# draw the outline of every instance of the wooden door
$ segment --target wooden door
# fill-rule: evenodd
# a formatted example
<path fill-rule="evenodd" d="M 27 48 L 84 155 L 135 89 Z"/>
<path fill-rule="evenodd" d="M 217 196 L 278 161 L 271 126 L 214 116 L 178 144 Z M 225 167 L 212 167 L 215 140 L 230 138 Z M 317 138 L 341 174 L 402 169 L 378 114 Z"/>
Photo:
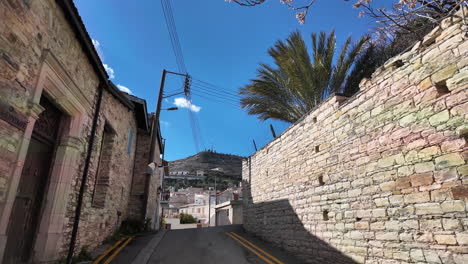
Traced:
<path fill-rule="evenodd" d="M 55 150 L 55 143 L 59 126 L 60 118 L 60 111 L 51 104 L 46 98 L 41 98 L 41 104 L 45 109 L 36 122 L 28 149 L 22 173 L 10 218 L 8 230 L 8 239 L 5 252 L 4 264 L 30 263 L 31 259 L 34 242 L 40 220 L 42 204 L 44 198 L 53 155 Z"/>

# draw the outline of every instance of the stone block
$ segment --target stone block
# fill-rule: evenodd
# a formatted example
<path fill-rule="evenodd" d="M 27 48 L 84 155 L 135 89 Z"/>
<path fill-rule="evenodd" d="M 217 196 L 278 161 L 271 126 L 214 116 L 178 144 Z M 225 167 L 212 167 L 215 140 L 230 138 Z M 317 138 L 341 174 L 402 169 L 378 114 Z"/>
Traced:
<path fill-rule="evenodd" d="M 385 182 L 381 184 L 380 185 L 380 189 L 385 192 L 388 191 L 393 191 L 395 189 L 396 185 L 395 181 L 388 181 L 390 182 Z"/>
<path fill-rule="evenodd" d="M 424 172 L 426 173 L 421 173 L 410 176 L 411 184 L 411 186 L 416 187 L 425 185 L 429 185 L 433 183 L 433 173 L 431 172 Z"/>
<path fill-rule="evenodd" d="M 404 197 L 404 201 L 406 204 L 419 203 L 429 202 L 430 200 L 430 193 L 428 192 L 416 192 L 418 193 L 413 193 L 405 195 Z"/>
<path fill-rule="evenodd" d="M 378 198 L 374 199 L 374 202 L 377 207 L 387 206 L 389 205 L 389 201 L 388 198 Z"/>
<path fill-rule="evenodd" d="M 443 213 L 441 206 L 439 203 L 426 203 L 422 204 L 415 204 L 414 207 L 415 205 L 416 214 L 419 215 L 439 215 Z"/>
<path fill-rule="evenodd" d="M 454 254 L 453 259 L 454 263 L 457 264 L 464 264 L 468 263 L 468 254 Z"/>
<path fill-rule="evenodd" d="M 385 228 L 385 223 L 384 221 L 380 221 L 378 222 L 374 222 L 370 223 L 370 230 L 384 230 Z"/>
<path fill-rule="evenodd" d="M 434 83 L 438 83 L 446 80 L 452 77 L 458 70 L 458 69 L 457 65 L 453 64 L 450 64 L 446 66 L 441 70 L 435 73 L 431 76 L 431 78 Z"/>
<path fill-rule="evenodd" d="M 464 233 L 458 233 L 456 234 L 456 238 L 457 242 L 461 245 L 468 245 L 468 233 L 466 232 L 462 232 Z"/>
<path fill-rule="evenodd" d="M 465 203 L 464 201 L 456 200 L 454 201 L 446 201 L 441 204 L 441 209 L 442 207 L 443 212 L 449 213 L 450 212 L 464 212 L 465 210 Z"/>
<path fill-rule="evenodd" d="M 415 167 L 415 172 L 418 173 L 430 172 L 434 171 L 435 167 L 433 162 L 432 161 L 428 162 L 418 163 L 414 165 Z"/>
<path fill-rule="evenodd" d="M 442 263 L 440 258 L 437 252 L 438 251 L 432 250 L 424 250 L 424 254 L 426 262 L 428 263 L 432 263 L 437 264 Z"/>
<path fill-rule="evenodd" d="M 440 154 L 440 147 L 438 146 L 432 146 L 423 149 L 418 152 L 418 157 L 421 159 L 432 158 L 432 157 L 437 155 Z"/>
<path fill-rule="evenodd" d="M 458 176 L 455 168 L 448 168 L 450 169 L 439 170 L 441 171 L 436 171 L 434 174 L 434 178 L 437 183 L 441 183 L 451 181 L 457 180 Z"/>
<path fill-rule="evenodd" d="M 376 240 L 391 241 L 398 241 L 399 239 L 399 237 L 398 232 L 376 232 L 375 237 L 376 235 Z"/>
<path fill-rule="evenodd" d="M 410 178 L 408 177 L 404 177 L 402 178 L 398 178 L 395 183 L 396 189 L 405 189 L 411 187 Z"/>
<path fill-rule="evenodd" d="M 402 195 L 393 195 L 389 197 L 390 203 L 393 205 L 402 205 L 404 202 L 404 196 Z"/>
<path fill-rule="evenodd" d="M 435 231 L 442 230 L 443 228 L 441 219 L 424 219 L 420 220 L 420 225 L 421 231 Z"/>
<path fill-rule="evenodd" d="M 418 230 L 419 228 L 419 224 L 418 220 L 406 220 L 401 223 L 402 228 L 406 230 Z"/>
<path fill-rule="evenodd" d="M 387 221 L 385 224 L 385 230 L 395 231 L 399 231 L 402 227 L 399 221 L 394 220 L 392 221 Z"/>
<path fill-rule="evenodd" d="M 410 257 L 413 262 L 425 262 L 426 260 L 424 256 L 424 254 L 422 250 L 420 249 L 411 249 L 410 252 Z"/>
<path fill-rule="evenodd" d="M 456 245 L 457 243 L 457 239 L 456 241 L 455 235 L 434 235 L 434 238 L 438 244 L 452 245 Z"/>
<path fill-rule="evenodd" d="M 429 118 L 429 122 L 432 126 L 436 126 L 441 124 L 449 120 L 450 116 L 448 109 L 438 113 L 434 115 Z"/>
<path fill-rule="evenodd" d="M 430 192 L 431 194 L 431 201 L 444 201 L 450 198 L 450 195 L 451 193 L 449 189 L 441 189 L 437 190 L 434 190 Z"/>
<path fill-rule="evenodd" d="M 460 222 L 458 219 L 442 219 L 443 226 L 444 230 L 448 231 L 457 230 L 461 227 Z"/>
<path fill-rule="evenodd" d="M 461 165 L 465 163 L 464 159 L 462 158 L 460 154 L 456 153 L 450 153 L 452 154 L 447 154 L 436 158 L 435 161 L 437 170 L 438 169 L 439 169 Z"/>
<path fill-rule="evenodd" d="M 372 217 L 377 218 L 382 217 L 386 217 L 386 209 L 382 208 L 378 208 L 380 209 L 373 209 L 372 212 Z"/>
<path fill-rule="evenodd" d="M 468 165 L 463 165 L 465 166 L 461 166 L 457 168 L 457 170 L 461 177 L 462 176 L 468 176 Z"/>
<path fill-rule="evenodd" d="M 369 222 L 365 221 L 359 221 L 355 223 L 355 228 L 361 230 L 368 230 L 369 228 Z"/>
<path fill-rule="evenodd" d="M 453 187 L 450 189 L 453 197 L 455 199 L 461 199 L 468 198 L 468 186 L 464 185 L 465 186 L 459 186 Z"/>

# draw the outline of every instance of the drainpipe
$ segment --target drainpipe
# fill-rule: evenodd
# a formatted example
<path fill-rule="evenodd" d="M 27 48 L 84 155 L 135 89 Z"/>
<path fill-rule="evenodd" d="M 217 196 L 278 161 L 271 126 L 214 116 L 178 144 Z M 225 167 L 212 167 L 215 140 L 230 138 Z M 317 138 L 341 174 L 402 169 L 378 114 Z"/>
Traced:
<path fill-rule="evenodd" d="M 98 121 L 104 89 L 105 85 L 101 82 L 98 88 L 98 95 L 95 112 L 94 113 L 92 126 L 90 138 L 88 142 L 88 147 L 83 172 L 81 183 L 79 191 L 73 226 L 66 263 L 71 264 L 73 256 L 76 243 L 79 224 L 83 201 L 86 184 L 87 178 L 88 178 L 90 162 L 94 144 Z"/>

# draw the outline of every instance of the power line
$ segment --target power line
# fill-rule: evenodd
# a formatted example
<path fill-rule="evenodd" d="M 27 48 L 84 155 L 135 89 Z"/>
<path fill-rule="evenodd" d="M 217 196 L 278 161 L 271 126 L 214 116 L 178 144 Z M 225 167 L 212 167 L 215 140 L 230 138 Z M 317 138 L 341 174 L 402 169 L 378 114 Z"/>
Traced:
<path fill-rule="evenodd" d="M 239 95 L 234 95 L 230 93 L 226 92 L 222 90 L 211 89 L 213 88 L 206 86 L 205 86 L 196 82 L 194 82 L 193 85 L 203 89 L 209 91 L 213 93 L 216 93 L 225 96 L 230 97 L 237 100 L 239 97 Z"/>
<path fill-rule="evenodd" d="M 224 101 L 221 99 L 216 99 L 208 97 L 207 96 L 203 94 L 199 94 L 198 92 L 192 92 L 192 94 L 198 97 L 200 97 L 210 101 L 213 102 L 225 105 L 226 106 L 235 107 L 233 108 L 239 109 L 240 107 L 240 105 L 237 105 L 232 102 L 228 101 Z"/>
<path fill-rule="evenodd" d="M 166 23 L 167 28 L 170 36 L 171 43 L 176 60 L 179 72 L 186 73 L 187 71 L 186 70 L 185 63 L 181 47 L 173 14 L 171 5 L 170 0 L 161 0 L 161 3 Z"/>
<path fill-rule="evenodd" d="M 221 90 L 226 93 L 230 94 L 234 96 L 238 96 L 238 94 L 236 93 L 231 92 L 228 90 L 224 88 L 207 82 L 197 78 L 193 77 L 192 78 L 193 81 L 198 83 L 204 86 L 208 87 L 212 89 L 219 90 Z"/>
<path fill-rule="evenodd" d="M 199 91 L 200 93 L 204 93 L 208 95 L 209 96 L 213 96 L 213 97 L 222 99 L 230 101 L 237 103 L 239 100 L 239 98 L 236 98 L 221 94 L 213 92 L 209 90 L 207 90 L 201 87 L 195 86 L 192 87 L 195 88 L 191 90 Z"/>

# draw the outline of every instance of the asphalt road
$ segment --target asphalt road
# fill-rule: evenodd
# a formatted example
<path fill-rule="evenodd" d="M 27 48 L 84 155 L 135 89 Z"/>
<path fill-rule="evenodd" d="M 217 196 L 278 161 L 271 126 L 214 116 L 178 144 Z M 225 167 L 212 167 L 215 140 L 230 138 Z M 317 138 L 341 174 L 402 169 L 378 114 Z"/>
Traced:
<path fill-rule="evenodd" d="M 156 264 L 266 264 L 297 264 L 301 263 L 297 259 L 272 245 L 261 241 L 245 233 L 240 225 L 232 225 L 234 226 L 215 227 L 194 229 L 170 230 L 154 235 L 150 242 L 148 236 L 141 240 L 136 239 L 133 243 L 129 244 L 131 250 L 124 251 L 111 263 Z M 135 250 L 139 248 L 138 252 Z"/>

